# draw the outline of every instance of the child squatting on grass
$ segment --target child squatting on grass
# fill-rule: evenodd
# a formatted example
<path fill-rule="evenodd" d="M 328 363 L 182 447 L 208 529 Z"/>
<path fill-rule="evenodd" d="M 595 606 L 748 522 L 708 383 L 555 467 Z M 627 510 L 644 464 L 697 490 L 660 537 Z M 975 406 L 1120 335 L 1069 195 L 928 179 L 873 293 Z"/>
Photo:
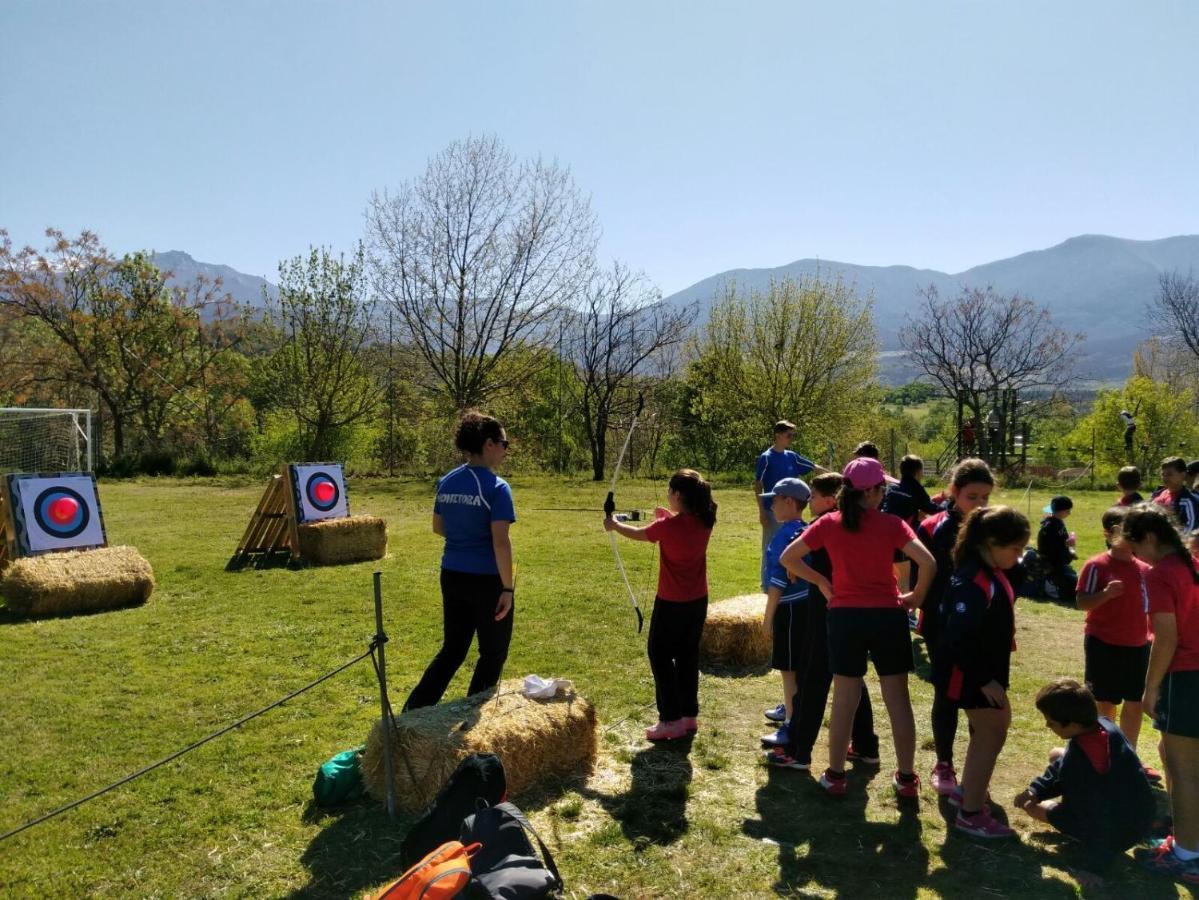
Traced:
<path fill-rule="evenodd" d="M 833 704 L 829 730 L 829 764 L 819 783 L 831 795 L 842 796 L 847 792 L 845 768 L 854 717 L 861 698 L 868 658 L 873 660 L 890 720 L 898 764 L 892 785 L 901 798 L 917 797 L 920 778 L 914 772 L 915 728 L 907 677 L 914 667 L 910 642 L 907 610 L 920 606 L 935 573 L 935 562 L 905 521 L 878 511 L 887 486 L 885 471 L 877 460 L 863 457 L 851 460 L 843 470 L 844 483 L 839 494 L 837 512 L 827 514 L 807 528 L 782 554 L 783 565 L 830 597 L 827 620 L 830 666 L 834 675 Z M 892 565 L 895 550 L 901 550 L 920 567 L 914 591 L 900 595 Z M 811 552 L 826 548 L 832 563 L 832 582 L 804 561 Z"/>
<path fill-rule="evenodd" d="M 802 671 L 806 665 L 804 655 L 809 583 L 790 575 L 780 561 L 781 552 L 806 528 L 802 515 L 811 497 L 810 487 L 801 479 L 788 477 L 778 480 L 771 490 L 761 495 L 761 503 L 769 505 L 779 528 L 767 548 L 767 600 L 762 622 L 763 634 L 772 641 L 771 667 L 781 672 L 785 718 L 776 732 L 763 738 L 761 743 L 768 747 L 786 745 L 789 740 L 789 728 L 793 715 L 793 698 L 797 689 L 797 671 Z"/>
<path fill-rule="evenodd" d="M 1035 703 L 1051 732 L 1068 741 L 1065 747 L 1050 751 L 1048 769 L 1014 800 L 1014 805 L 1039 821 L 1045 822 L 1079 842 L 1085 855 L 1084 874 L 1100 875 L 1113 859 L 1148 835 L 1155 806 L 1148 780 L 1133 748 L 1110 720 L 1100 717 L 1091 690 L 1072 679 L 1062 678 L 1040 688 Z"/>
<path fill-rule="evenodd" d="M 1030 526 L 1024 515 L 1008 507 L 977 508 L 965 520 L 953 551 L 955 567 L 946 601 L 946 618 L 934 670 L 934 686 L 939 697 L 965 711 L 971 729 L 961 787 L 948 798 L 958 809 L 954 826 L 960 831 L 980 838 L 1012 837 L 1013 830 L 993 817 L 988 804 L 988 786 L 1011 724 L 1011 708 L 1008 698 L 1011 653 L 1015 648 L 1015 590 L 1005 574 L 1018 563 L 1030 536 Z"/>
<path fill-rule="evenodd" d="M 642 528 L 606 517 L 603 527 L 630 539 L 658 543 L 660 558 L 658 588 L 650 623 L 647 651 L 654 680 L 659 722 L 645 733 L 649 741 L 684 739 L 698 730 L 699 646 L 708 607 L 708 585 L 706 569 L 706 549 L 716 520 L 717 504 L 713 501 L 710 485 L 694 470 L 680 469 L 669 479 L 668 508 L 657 508 L 654 523 Z"/>

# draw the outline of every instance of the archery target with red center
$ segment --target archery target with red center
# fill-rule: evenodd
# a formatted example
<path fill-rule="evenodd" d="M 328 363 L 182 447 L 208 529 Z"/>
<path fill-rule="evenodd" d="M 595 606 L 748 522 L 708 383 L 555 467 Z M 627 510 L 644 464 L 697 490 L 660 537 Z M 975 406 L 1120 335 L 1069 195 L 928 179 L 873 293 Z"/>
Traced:
<path fill-rule="evenodd" d="M 349 514 L 342 466 L 338 464 L 295 464 L 289 467 L 293 492 L 296 499 L 297 519 L 299 523 L 345 517 Z"/>
<path fill-rule="evenodd" d="M 56 475 L 10 475 L 8 479 L 14 514 L 19 549 L 23 556 L 57 550 L 103 547 L 106 542 L 94 478 L 89 474 L 70 474 Z"/>

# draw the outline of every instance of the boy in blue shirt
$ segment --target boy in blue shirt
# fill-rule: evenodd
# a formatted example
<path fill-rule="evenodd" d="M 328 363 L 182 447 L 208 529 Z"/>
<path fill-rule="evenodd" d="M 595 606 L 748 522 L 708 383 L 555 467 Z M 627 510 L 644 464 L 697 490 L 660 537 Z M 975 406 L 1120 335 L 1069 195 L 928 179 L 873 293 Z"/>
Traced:
<path fill-rule="evenodd" d="M 797 478 L 814 471 L 819 472 L 827 471 L 813 462 L 789 449 L 796 433 L 796 426 L 789 421 L 781 420 L 774 425 L 774 444 L 758 457 L 755 469 L 755 500 L 762 529 L 762 557 L 760 583 L 762 592 L 768 591 L 768 581 L 766 567 L 766 551 L 779 526 L 772 514 L 770 502 L 761 498 L 773 489 L 776 483 L 783 478 Z"/>
<path fill-rule="evenodd" d="M 806 527 L 802 515 L 811 496 L 810 488 L 802 479 L 789 477 L 778 480 L 771 491 L 761 495 L 761 504 L 770 506 L 773 517 L 780 525 L 767 549 L 767 601 L 762 624 L 763 632 L 772 639 L 771 667 L 781 672 L 783 684 L 783 721 L 776 732 L 761 739 L 764 747 L 784 746 L 788 743 L 792 704 L 797 688 L 797 671 L 803 671 L 806 665 L 802 658 L 806 640 L 808 582 L 792 577 L 779 560 L 783 551 Z"/>

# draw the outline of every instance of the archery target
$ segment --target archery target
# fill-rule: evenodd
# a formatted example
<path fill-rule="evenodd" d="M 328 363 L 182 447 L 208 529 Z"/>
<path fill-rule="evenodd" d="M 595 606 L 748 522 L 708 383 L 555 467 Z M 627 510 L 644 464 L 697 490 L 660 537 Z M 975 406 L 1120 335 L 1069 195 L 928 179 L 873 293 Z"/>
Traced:
<path fill-rule="evenodd" d="M 9 480 L 19 551 L 23 556 L 58 550 L 93 548 L 107 546 L 94 478 L 90 475 L 67 473 L 56 475 L 11 475 Z"/>
<path fill-rule="evenodd" d="M 293 493 L 295 497 L 298 523 L 302 523 L 334 518 L 342 518 L 349 515 L 343 471 L 341 464 L 293 464 L 290 468 Z"/>

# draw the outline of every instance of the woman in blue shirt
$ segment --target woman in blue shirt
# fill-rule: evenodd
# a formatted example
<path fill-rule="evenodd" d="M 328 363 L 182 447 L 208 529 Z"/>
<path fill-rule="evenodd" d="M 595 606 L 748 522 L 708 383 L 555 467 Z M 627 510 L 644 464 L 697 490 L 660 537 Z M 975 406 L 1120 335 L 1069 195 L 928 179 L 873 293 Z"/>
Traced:
<path fill-rule="evenodd" d="M 500 680 L 512 635 L 514 594 L 512 551 L 508 528 L 516 520 L 510 485 L 492 471 L 505 460 L 509 442 L 498 420 L 473 410 L 460 419 L 455 438 L 455 446 L 466 454 L 468 461 L 445 475 L 438 483 L 432 523 L 434 532 L 445 538 L 440 577 L 443 609 L 443 644 L 405 704 L 404 711 L 437 704 L 465 658 L 477 633 L 479 654 L 467 695 L 490 689 Z"/>

